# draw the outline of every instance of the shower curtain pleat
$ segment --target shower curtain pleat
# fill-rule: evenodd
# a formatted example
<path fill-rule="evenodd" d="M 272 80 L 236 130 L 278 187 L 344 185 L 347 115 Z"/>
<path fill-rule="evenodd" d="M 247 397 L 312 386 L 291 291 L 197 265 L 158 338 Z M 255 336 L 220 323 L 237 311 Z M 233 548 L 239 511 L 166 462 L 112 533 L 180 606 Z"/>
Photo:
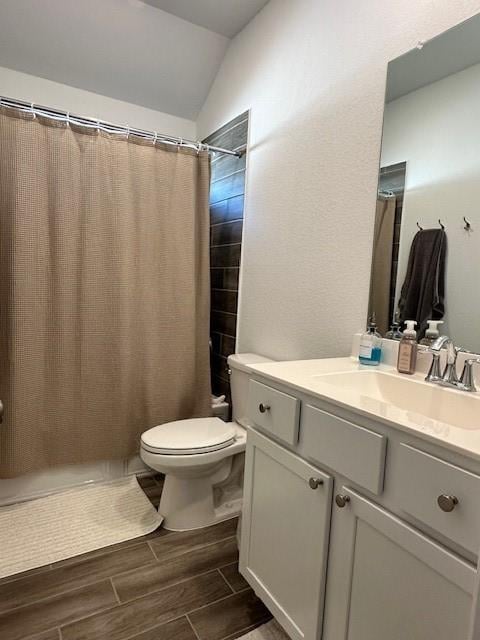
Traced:
<path fill-rule="evenodd" d="M 172 420 L 210 415 L 209 336 L 209 223 L 208 200 L 210 169 L 208 154 L 149 142 L 72 126 L 4 108 L 0 113 L 0 394 L 5 406 L 4 424 L 0 426 L 0 477 L 10 477 L 56 465 L 124 458 L 138 451 L 141 432 L 155 425 Z"/>
<path fill-rule="evenodd" d="M 396 201 L 395 197 L 377 199 L 374 233 L 369 305 L 369 318 L 374 312 L 379 332 L 383 335 L 388 331 L 392 320 L 389 316 L 391 289 L 392 258 Z"/>

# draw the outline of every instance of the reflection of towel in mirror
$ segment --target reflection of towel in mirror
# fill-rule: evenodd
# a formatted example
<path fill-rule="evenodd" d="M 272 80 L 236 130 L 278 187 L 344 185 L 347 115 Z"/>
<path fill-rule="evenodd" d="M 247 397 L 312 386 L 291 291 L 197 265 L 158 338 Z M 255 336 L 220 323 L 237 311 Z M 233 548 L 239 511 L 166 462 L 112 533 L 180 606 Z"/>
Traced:
<path fill-rule="evenodd" d="M 417 320 L 417 334 L 419 338 L 423 337 L 429 319 L 440 319 L 444 317 L 445 274 L 447 241 L 446 232 L 442 229 L 428 229 L 417 232 L 412 242 L 405 279 L 398 304 L 400 319 L 403 322 L 407 320 Z"/>

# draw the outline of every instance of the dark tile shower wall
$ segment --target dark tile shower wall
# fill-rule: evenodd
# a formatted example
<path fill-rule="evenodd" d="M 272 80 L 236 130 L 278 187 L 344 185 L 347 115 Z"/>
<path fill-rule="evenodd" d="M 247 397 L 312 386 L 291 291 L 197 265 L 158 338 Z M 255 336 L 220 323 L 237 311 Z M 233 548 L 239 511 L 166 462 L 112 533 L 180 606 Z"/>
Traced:
<path fill-rule="evenodd" d="M 246 154 L 239 158 L 228 156 L 215 156 L 212 160 L 212 170 L 210 195 L 211 297 L 212 380 L 212 392 L 217 395 L 225 394 L 229 398 L 229 383 L 227 371 L 227 356 L 235 352 L 235 342 L 237 319 L 238 288 L 243 222 Z M 207 138 L 206 143 L 231 150 L 246 148 L 248 132 L 248 111 L 233 120 Z"/>

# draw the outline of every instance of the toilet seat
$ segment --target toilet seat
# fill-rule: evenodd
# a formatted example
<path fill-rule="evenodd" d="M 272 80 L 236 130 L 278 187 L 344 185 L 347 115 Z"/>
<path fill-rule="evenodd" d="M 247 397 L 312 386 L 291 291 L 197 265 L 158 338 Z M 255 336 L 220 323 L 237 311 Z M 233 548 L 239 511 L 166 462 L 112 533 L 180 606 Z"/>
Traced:
<path fill-rule="evenodd" d="M 162 455 L 193 455 L 217 451 L 232 445 L 235 441 L 236 433 L 232 423 L 227 423 L 218 418 L 196 418 L 194 419 L 180 420 L 159 425 L 148 430 L 142 434 L 141 443 L 143 449 L 152 453 Z"/>

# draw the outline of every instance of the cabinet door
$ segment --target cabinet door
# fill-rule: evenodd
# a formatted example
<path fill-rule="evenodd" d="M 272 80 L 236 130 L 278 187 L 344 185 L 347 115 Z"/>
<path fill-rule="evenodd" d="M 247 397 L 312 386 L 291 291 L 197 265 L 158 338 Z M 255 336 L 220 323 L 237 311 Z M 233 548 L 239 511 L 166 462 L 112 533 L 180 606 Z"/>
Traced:
<path fill-rule="evenodd" d="M 473 566 L 394 516 L 344 486 L 339 495 L 348 497 L 342 508 L 334 503 L 324 640 L 467 640 L 469 623 L 476 572 Z"/>
<path fill-rule="evenodd" d="M 326 561 L 331 511 L 332 487 L 332 478 L 285 449 L 254 431 L 249 431 L 247 441 L 244 500 L 240 561 L 240 568 L 243 575 L 293 640 L 320 640 L 324 599 Z"/>

